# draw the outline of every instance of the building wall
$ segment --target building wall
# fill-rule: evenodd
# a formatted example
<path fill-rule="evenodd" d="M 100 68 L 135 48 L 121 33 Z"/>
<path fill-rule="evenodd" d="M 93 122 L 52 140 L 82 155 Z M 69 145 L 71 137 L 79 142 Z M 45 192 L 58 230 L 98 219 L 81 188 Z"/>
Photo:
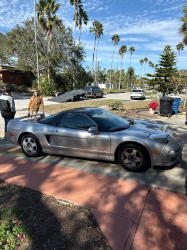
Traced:
<path fill-rule="evenodd" d="M 3 79 L 3 83 L 8 84 L 15 84 L 16 86 L 27 85 L 25 86 L 30 86 L 29 76 L 28 73 L 24 73 L 11 71 L 4 71 L 3 73 L 2 71 Z"/>

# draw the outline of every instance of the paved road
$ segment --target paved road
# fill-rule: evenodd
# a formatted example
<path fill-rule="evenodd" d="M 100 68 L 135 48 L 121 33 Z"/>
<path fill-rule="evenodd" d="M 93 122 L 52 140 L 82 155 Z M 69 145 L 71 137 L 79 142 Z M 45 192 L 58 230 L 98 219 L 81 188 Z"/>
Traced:
<path fill-rule="evenodd" d="M 27 108 L 30 100 L 30 96 L 26 96 L 19 94 L 13 94 L 14 100 L 15 98 L 15 103 L 17 111 L 26 111 Z M 130 92 L 126 93 L 117 93 L 105 94 L 103 99 L 107 99 L 124 100 L 130 100 Z M 44 101 L 44 105 L 59 104 L 55 102 L 48 101 L 49 98 L 48 97 L 44 97 L 43 99 Z M 85 98 L 82 100 L 91 100 Z"/>
<path fill-rule="evenodd" d="M 108 162 L 100 161 L 88 160 L 80 158 L 76 158 L 60 156 L 43 155 L 42 157 L 36 158 L 29 158 L 24 155 L 19 147 L 16 147 L 8 142 L 3 140 L 3 125 L 4 123 L 2 118 L 0 118 L 0 155 L 15 158 L 24 159 L 33 162 L 38 162 L 61 166 L 68 168 L 75 169 L 98 174 L 117 178 L 136 182 L 152 186 L 179 192 L 186 193 L 187 186 L 185 186 L 187 167 L 187 134 L 186 132 L 187 126 L 183 125 L 185 117 L 183 116 L 178 116 L 177 119 L 171 119 L 163 120 L 164 123 L 169 123 L 171 128 L 181 136 L 183 140 L 184 144 L 183 156 L 181 160 L 176 165 L 169 168 L 150 168 L 148 171 L 140 173 L 132 173 L 125 170 L 120 166 L 116 164 Z M 16 116 L 21 116 L 25 115 L 25 112 L 18 111 Z"/>

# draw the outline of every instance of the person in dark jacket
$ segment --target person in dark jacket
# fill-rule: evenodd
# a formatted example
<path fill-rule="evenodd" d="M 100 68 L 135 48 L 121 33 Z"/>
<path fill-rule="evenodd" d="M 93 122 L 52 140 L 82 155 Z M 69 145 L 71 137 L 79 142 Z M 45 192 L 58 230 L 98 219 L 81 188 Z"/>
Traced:
<path fill-rule="evenodd" d="M 1 114 L 4 119 L 5 125 L 5 135 L 7 131 L 7 126 L 9 121 L 12 119 L 14 119 L 15 113 L 16 113 L 15 104 L 14 100 L 11 95 L 11 89 L 10 87 L 6 87 L 5 94 L 1 95 L 0 98 L 0 108 Z"/>

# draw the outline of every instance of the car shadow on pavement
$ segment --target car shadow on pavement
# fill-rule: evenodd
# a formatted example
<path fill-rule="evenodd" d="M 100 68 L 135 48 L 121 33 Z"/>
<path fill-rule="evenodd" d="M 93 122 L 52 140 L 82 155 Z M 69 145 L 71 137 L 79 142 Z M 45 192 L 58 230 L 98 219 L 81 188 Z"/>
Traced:
<path fill-rule="evenodd" d="M 104 232 L 109 241 L 113 236 L 116 229 L 116 215 L 123 224 L 123 230 L 127 222 L 133 227 L 138 228 L 137 233 L 134 239 L 134 244 L 133 249 L 152 249 L 155 245 L 160 249 L 183 249 L 187 244 L 187 235 L 183 229 L 184 225 L 179 223 L 178 216 L 186 213 L 186 206 L 182 203 L 176 203 L 174 210 L 170 204 L 170 196 L 172 200 L 173 193 L 169 191 L 165 191 L 158 189 L 153 189 L 145 185 L 104 176 L 96 174 L 92 174 L 81 171 L 77 171 L 67 168 L 63 168 L 35 162 L 29 162 L 24 160 L 12 159 L 5 157 L 1 160 L 1 170 L 0 178 L 21 185 L 67 200 L 89 207 L 98 214 L 109 213 L 110 217 L 110 222 L 107 227 L 108 221 L 104 221 L 104 217 L 97 216 L 100 226 L 105 229 Z M 59 235 L 65 241 L 69 241 L 61 230 L 61 226 L 58 221 L 58 217 L 54 213 L 54 224 L 50 225 L 52 231 L 56 230 L 56 235 Z M 38 237 L 32 241 L 33 249 L 46 249 L 41 247 L 48 239 L 45 235 L 41 235 L 39 231 L 38 233 L 41 240 L 39 242 Z M 73 240 L 69 242 L 70 250 L 78 249 L 85 250 L 89 249 L 86 241 L 79 249 Z M 130 236 L 129 230 L 125 235 L 123 244 L 126 245 Z M 47 215 L 51 210 L 43 203 L 44 215 Z M 62 246 L 54 246 L 51 238 L 51 249 L 63 249 Z M 78 235 L 80 228 L 75 224 L 74 231 L 74 235 Z M 118 241 L 112 242 L 113 249 L 117 249 Z M 21 205 L 21 197 L 14 201 Z M 167 248 L 170 244 L 173 248 Z M 142 203 L 142 210 L 139 208 Z M 46 229 L 46 234 L 49 232 Z"/>

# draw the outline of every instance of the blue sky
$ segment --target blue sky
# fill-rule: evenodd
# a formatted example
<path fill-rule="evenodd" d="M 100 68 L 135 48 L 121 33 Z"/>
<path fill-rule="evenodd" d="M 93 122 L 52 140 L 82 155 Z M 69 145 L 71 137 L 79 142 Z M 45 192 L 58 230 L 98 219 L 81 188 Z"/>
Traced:
<path fill-rule="evenodd" d="M 131 66 L 135 68 L 136 75 L 140 73 L 140 59 L 146 57 L 155 64 L 158 62 L 159 56 L 166 45 L 171 45 L 174 50 L 176 46 L 182 40 L 182 36 L 178 35 L 178 30 L 181 25 L 180 21 L 180 17 L 182 17 L 182 8 L 184 4 L 187 4 L 187 0 L 101 0 L 89 1 L 83 0 L 84 9 L 88 12 L 89 17 L 89 21 L 88 25 L 83 27 L 82 34 L 82 40 L 85 45 L 87 55 L 85 65 L 91 67 L 92 56 L 93 52 L 94 39 L 93 35 L 89 33 L 89 28 L 94 20 L 100 21 L 104 27 L 104 35 L 101 37 L 98 52 L 98 61 L 108 59 L 99 63 L 102 68 L 110 68 L 113 48 L 113 44 L 111 38 L 114 34 L 118 34 L 122 38 L 119 44 L 116 48 L 114 57 L 113 68 L 117 68 L 117 53 L 120 47 L 125 44 L 127 47 L 134 46 L 136 51 L 134 53 L 132 57 L 132 62 Z M 0 32 L 4 33 L 14 27 L 16 23 L 19 23 L 29 17 L 33 16 L 33 4 L 34 0 L 10 0 L 8 1 L 0 0 Z M 75 28 L 72 19 L 73 19 L 73 15 L 74 7 L 69 4 L 69 1 L 62 0 L 58 0 L 55 2 L 63 4 L 60 9 L 58 15 L 63 21 L 65 25 Z M 178 69 L 187 69 L 186 63 L 187 59 L 187 48 L 181 52 L 178 61 Z M 123 67 L 126 71 L 129 65 L 130 53 L 128 51 L 124 56 Z M 77 39 L 78 37 L 78 30 L 77 32 Z"/>

